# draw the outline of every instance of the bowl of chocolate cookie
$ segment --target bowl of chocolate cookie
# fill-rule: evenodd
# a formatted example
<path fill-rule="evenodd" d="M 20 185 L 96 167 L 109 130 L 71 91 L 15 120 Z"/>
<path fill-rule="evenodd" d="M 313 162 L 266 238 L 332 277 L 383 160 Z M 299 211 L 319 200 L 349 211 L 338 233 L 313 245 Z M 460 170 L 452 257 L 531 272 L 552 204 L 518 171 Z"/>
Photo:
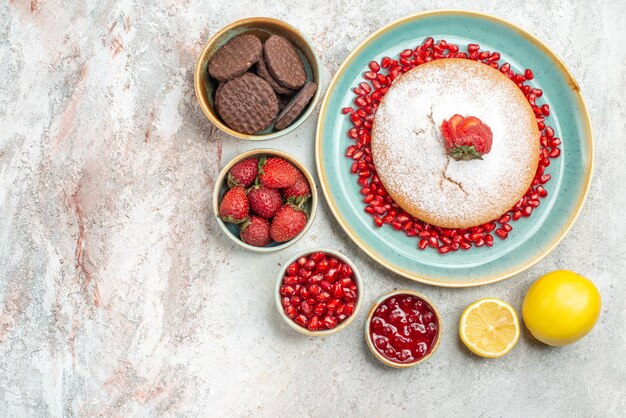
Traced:
<path fill-rule="evenodd" d="M 221 29 L 208 40 L 197 61 L 194 78 L 196 95 L 203 111 L 209 120 L 221 130 L 233 136 L 248 140 L 264 140 L 276 138 L 295 130 L 312 113 L 321 93 L 321 64 L 311 42 L 300 31 L 286 23 L 272 18 L 255 17 L 237 21 Z"/>

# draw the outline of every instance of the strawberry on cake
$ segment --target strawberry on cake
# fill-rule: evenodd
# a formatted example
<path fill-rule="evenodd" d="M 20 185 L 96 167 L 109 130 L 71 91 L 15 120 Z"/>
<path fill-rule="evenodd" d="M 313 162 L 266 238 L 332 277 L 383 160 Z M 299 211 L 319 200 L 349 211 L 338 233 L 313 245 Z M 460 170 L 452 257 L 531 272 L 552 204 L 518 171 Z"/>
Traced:
<path fill-rule="evenodd" d="M 539 133 L 534 113 L 524 95 L 510 79 L 499 71 L 476 61 L 461 59 L 442 59 L 420 65 L 403 74 L 389 89 L 377 110 L 372 130 L 372 154 L 378 175 L 389 194 L 406 212 L 430 224 L 448 228 L 465 228 L 491 221 L 513 207 L 529 188 L 537 169 L 540 150 Z"/>

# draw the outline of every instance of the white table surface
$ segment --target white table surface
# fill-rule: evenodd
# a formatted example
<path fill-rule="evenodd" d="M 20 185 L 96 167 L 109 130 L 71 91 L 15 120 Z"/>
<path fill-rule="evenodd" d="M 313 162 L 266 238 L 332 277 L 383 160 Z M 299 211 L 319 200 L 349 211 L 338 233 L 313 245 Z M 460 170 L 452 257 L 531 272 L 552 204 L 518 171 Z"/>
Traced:
<path fill-rule="evenodd" d="M 381 2 L 346 0 L 325 4 L 303 1 L 218 1 L 172 0 L 154 4 L 129 0 L 81 1 L 6 1 L 0 7 L 0 416 L 619 416 L 626 412 L 626 255 L 624 211 L 626 204 L 625 134 L 625 3 L 619 0 L 555 2 L 529 1 L 461 1 Z M 314 172 L 314 136 L 316 113 L 292 135 L 258 145 L 228 137 L 210 125 L 198 106 L 192 85 L 195 60 L 207 38 L 222 26 L 246 16 L 265 15 L 288 21 L 310 36 L 321 57 L 326 85 L 349 51 L 376 28 L 411 13 L 446 6 L 494 13 L 533 32 L 563 59 L 580 84 L 592 118 L 597 156 L 591 193 L 577 223 L 555 251 L 531 269 L 499 284 L 469 289 L 444 289 L 413 283 L 377 266 L 344 235 L 322 198 L 317 218 L 308 234 L 294 246 L 280 253 L 260 256 L 239 249 L 221 234 L 208 207 L 214 181 L 221 166 L 239 153 L 263 145 L 293 153 Z M 298 250 L 322 245 L 344 252 L 360 266 L 367 284 L 365 307 L 384 292 L 401 287 L 419 290 L 435 301 L 444 317 L 443 342 L 429 362 L 407 371 L 390 370 L 375 362 L 362 339 L 365 310 L 344 332 L 325 339 L 310 339 L 293 332 L 277 315 L 271 291 L 281 263 Z M 515 349 L 501 360 L 487 360 L 471 355 L 457 339 L 457 322 L 463 307 L 480 297 L 501 297 L 519 309 L 526 290 L 537 276 L 560 267 L 575 270 L 595 281 L 604 301 L 600 322 L 586 339 L 564 348 L 547 348 L 523 335 Z"/>

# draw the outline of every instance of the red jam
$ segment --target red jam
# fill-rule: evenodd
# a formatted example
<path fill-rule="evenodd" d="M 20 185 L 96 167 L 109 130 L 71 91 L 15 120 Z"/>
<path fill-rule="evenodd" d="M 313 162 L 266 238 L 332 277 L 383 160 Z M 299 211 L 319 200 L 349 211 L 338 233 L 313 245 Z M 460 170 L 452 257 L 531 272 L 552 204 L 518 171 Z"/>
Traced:
<path fill-rule="evenodd" d="M 392 362 L 404 364 L 417 362 L 429 354 L 437 342 L 439 326 L 437 317 L 431 306 L 421 298 L 408 294 L 400 294 L 389 297 L 378 306 L 373 315 L 370 324 L 370 336 L 375 349 L 384 357 Z"/>
<path fill-rule="evenodd" d="M 279 290 L 285 315 L 299 325 L 311 331 L 317 331 L 333 329 L 353 314 L 358 298 L 358 290 L 352 269 L 349 264 L 342 262 L 332 255 L 322 252 L 316 252 L 299 258 L 287 267 L 286 272 Z"/>

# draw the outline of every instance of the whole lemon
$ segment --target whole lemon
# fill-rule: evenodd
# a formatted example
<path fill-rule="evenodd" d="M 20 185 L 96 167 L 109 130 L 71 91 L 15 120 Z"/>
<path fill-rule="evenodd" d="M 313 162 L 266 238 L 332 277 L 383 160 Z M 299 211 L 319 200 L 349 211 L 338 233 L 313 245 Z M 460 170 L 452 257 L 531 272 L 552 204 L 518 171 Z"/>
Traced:
<path fill-rule="evenodd" d="M 571 271 L 559 270 L 547 274 L 535 281 L 526 294 L 522 308 L 522 313 L 525 324 L 535 338 L 548 345 L 559 346 L 575 342 L 587 334 L 594 326 L 599 316 L 601 308 L 601 299 L 598 290 L 590 280 Z"/>

